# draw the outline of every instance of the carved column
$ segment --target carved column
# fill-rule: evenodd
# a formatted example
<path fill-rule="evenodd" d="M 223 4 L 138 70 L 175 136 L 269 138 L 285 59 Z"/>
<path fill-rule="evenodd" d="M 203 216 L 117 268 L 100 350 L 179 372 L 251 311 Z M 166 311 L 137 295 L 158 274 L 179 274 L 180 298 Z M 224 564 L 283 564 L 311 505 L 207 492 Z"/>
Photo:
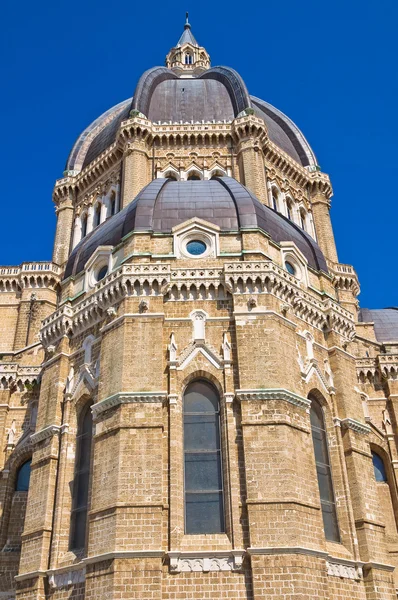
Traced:
<path fill-rule="evenodd" d="M 52 258 L 53 262 L 59 265 L 63 265 L 66 261 L 69 255 L 72 237 L 74 210 L 73 206 L 75 197 L 74 178 L 68 177 L 58 182 L 55 188 L 53 198 L 56 205 L 57 221 L 56 233 Z"/>
<path fill-rule="evenodd" d="M 233 132 L 237 147 L 240 181 L 250 189 L 263 204 L 268 204 L 268 198 L 264 157 L 263 148 L 267 142 L 268 136 L 265 123 L 260 119 L 251 115 L 237 118 L 233 123 Z"/>
<path fill-rule="evenodd" d="M 332 190 L 328 175 L 320 173 L 315 173 L 311 185 L 311 202 L 318 244 L 326 257 L 337 264 L 338 260 L 333 230 L 330 217 L 330 211 Z"/>
<path fill-rule="evenodd" d="M 122 208 L 123 208 L 133 201 L 137 195 L 151 180 L 151 151 L 152 139 L 151 122 L 145 119 L 135 118 L 128 121 L 129 125 L 124 128 L 121 133 L 121 138 L 125 143 L 124 148 L 122 190 L 121 194 Z"/>

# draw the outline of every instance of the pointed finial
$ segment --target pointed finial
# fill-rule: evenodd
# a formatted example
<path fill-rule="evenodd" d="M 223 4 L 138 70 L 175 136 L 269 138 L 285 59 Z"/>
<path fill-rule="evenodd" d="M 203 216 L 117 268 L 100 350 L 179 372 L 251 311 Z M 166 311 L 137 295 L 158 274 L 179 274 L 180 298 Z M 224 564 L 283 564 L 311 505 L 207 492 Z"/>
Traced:
<path fill-rule="evenodd" d="M 184 29 L 186 29 L 191 27 L 188 19 L 189 15 L 189 14 L 190 13 L 186 12 L 186 21 L 184 27 Z"/>

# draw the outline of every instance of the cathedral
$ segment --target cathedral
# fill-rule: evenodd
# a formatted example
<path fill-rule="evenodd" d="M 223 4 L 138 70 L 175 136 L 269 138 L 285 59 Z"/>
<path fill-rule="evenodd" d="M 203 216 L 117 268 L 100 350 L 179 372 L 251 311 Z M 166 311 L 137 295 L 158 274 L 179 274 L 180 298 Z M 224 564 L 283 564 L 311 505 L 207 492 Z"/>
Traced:
<path fill-rule="evenodd" d="M 187 18 L 181 37 L 167 55 L 164 66 L 151 67 L 138 78 L 133 96 L 108 110 L 81 132 L 70 151 L 62 178 L 56 180 L 53 196 L 57 217 L 52 261 L 0 267 L 0 600 L 396 600 L 398 584 L 398 308 L 371 310 L 358 306 L 359 283 L 354 267 L 338 261 L 330 214 L 332 186 L 302 132 L 288 117 L 264 100 L 250 94 L 241 75 L 228 66 L 211 66 L 209 52 L 197 42 Z"/>

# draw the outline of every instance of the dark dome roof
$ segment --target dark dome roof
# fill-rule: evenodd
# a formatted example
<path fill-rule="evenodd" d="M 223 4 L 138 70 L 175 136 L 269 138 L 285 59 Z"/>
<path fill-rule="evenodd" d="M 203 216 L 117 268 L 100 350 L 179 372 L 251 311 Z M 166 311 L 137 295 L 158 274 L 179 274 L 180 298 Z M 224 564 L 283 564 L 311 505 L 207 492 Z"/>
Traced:
<path fill-rule="evenodd" d="M 376 339 L 380 342 L 398 342 L 398 307 L 390 307 L 392 308 L 378 309 L 370 309 L 364 308 L 360 309 L 358 317 L 359 322 L 373 322 L 375 331 Z"/>
<path fill-rule="evenodd" d="M 276 242 L 293 241 L 308 260 L 309 265 L 315 269 L 327 272 L 326 261 L 318 245 L 307 233 L 283 216 L 263 204 L 246 188 L 234 179 L 226 176 L 206 181 L 177 181 L 166 179 L 155 179 L 141 191 L 135 199 L 119 213 L 110 218 L 85 237 L 75 248 L 69 258 L 65 273 L 65 278 L 77 274 L 83 270 L 86 263 L 99 246 L 107 245 L 116 246 L 131 231 L 147 231 L 163 233 L 170 233 L 173 227 L 195 217 L 200 218 L 216 225 L 224 232 L 258 228 L 264 231 Z"/>
<path fill-rule="evenodd" d="M 303 166 L 313 166 L 317 164 L 315 156 L 307 141 L 299 129 L 288 117 L 268 103 L 249 94 L 243 80 L 237 72 L 230 68 L 221 66 L 209 69 L 199 76 L 188 79 L 179 77 L 171 70 L 164 67 L 155 67 L 143 73 L 138 82 L 133 98 L 125 101 L 106 112 L 92 123 L 77 139 L 67 161 L 66 170 L 79 171 L 86 166 L 114 142 L 121 122 L 129 117 L 130 110 L 137 110 L 154 122 L 194 122 L 231 121 L 247 108 L 253 108 L 256 115 L 264 120 L 267 126 L 270 139 L 293 159 Z"/>

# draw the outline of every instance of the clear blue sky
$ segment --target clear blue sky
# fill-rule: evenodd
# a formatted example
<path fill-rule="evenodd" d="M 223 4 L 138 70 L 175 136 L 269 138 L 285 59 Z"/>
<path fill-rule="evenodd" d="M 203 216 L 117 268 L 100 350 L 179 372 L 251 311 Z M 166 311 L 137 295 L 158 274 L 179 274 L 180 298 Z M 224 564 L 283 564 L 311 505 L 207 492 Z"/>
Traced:
<path fill-rule="evenodd" d="M 295 121 L 310 142 L 324 171 L 330 174 L 334 189 L 332 216 L 340 261 L 353 264 L 359 275 L 362 290 L 360 304 L 371 308 L 398 305 L 396 220 L 398 166 L 397 79 L 397 33 L 398 5 L 397 0 L 373 2 L 362 0 L 255 2 L 206 1 L 138 2 L 123 0 L 81 0 L 77 2 L 61 0 L 3 0 L 1 8 L 1 169 L 1 231 L 0 264 L 18 264 L 26 260 L 50 260 L 55 226 L 55 215 L 51 197 L 54 180 L 61 177 L 68 153 L 77 135 L 103 111 L 133 94 L 138 77 L 145 69 L 163 63 L 166 53 L 177 41 L 183 29 L 185 11 L 189 10 L 193 33 L 211 55 L 213 66 L 223 64 L 235 67 L 243 77 L 251 93 L 273 104 Z"/>

